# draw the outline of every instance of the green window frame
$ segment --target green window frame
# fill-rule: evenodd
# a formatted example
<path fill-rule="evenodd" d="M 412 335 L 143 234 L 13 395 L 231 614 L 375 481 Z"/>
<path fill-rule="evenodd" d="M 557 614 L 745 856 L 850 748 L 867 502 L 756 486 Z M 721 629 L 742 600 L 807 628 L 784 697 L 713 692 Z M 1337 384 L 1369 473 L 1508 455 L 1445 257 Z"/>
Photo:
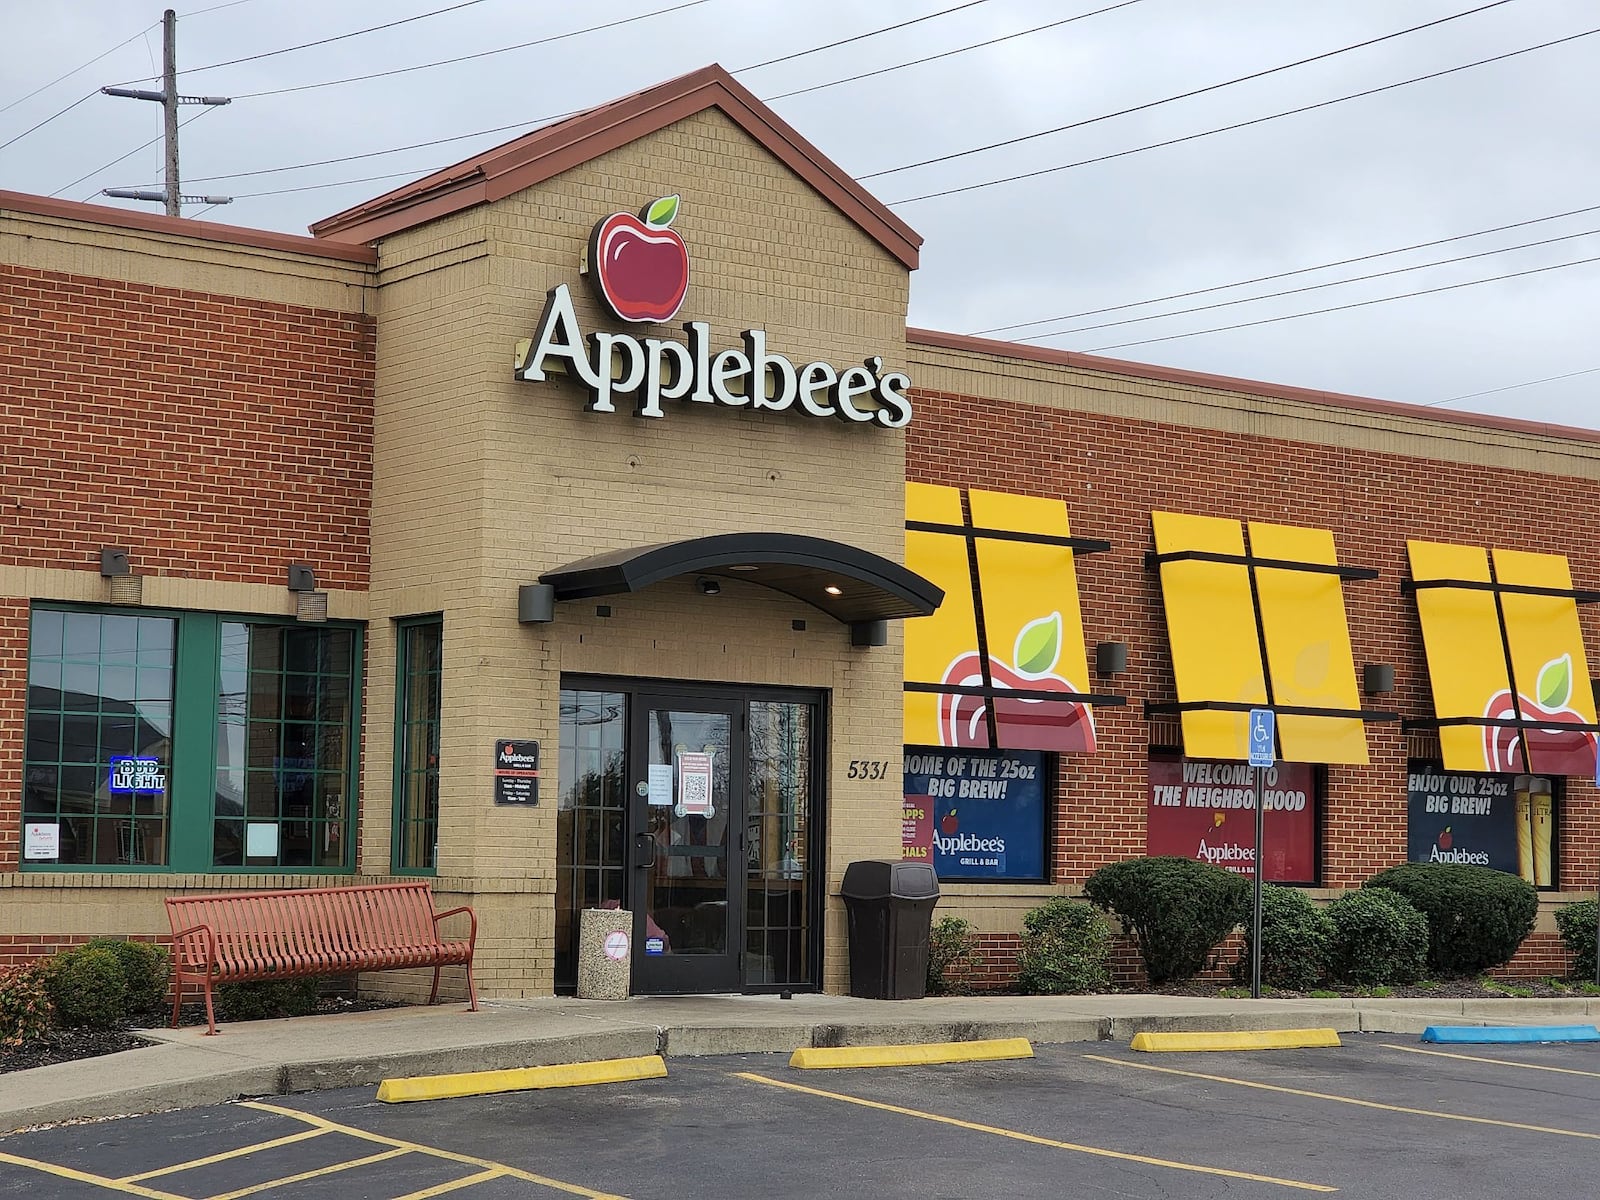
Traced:
<path fill-rule="evenodd" d="M 23 769 L 23 870 L 60 872 L 349 874 L 354 870 L 363 645 L 361 626 L 345 622 L 301 623 L 253 615 L 37 603 L 32 605 Z M 49 842 L 30 826 L 55 827 L 56 855 L 29 857 Z"/>
<path fill-rule="evenodd" d="M 438 615 L 397 621 L 397 658 L 392 857 L 392 872 L 403 875 L 432 875 L 436 873 L 439 812 L 443 621 Z"/>

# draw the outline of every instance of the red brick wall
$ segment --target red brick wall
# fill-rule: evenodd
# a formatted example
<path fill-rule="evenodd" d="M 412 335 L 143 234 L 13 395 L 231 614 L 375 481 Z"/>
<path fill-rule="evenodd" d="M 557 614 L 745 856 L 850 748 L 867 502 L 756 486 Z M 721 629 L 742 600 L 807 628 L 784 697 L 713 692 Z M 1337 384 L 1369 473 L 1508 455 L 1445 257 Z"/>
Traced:
<path fill-rule="evenodd" d="M 362 590 L 369 584 L 375 327 L 368 316 L 0 266 L 0 481 L 0 564 L 98 571 L 100 546 L 126 546 L 134 574 L 283 585 L 288 562 L 312 563 L 319 587 Z M 27 598 L 0 598 L 0 870 L 16 870 L 19 858 L 21 758 L 26 676 Z"/>
<path fill-rule="evenodd" d="M 289 561 L 312 562 L 321 586 L 362 589 L 368 582 L 374 354 L 372 320 L 358 315 L 0 266 L 0 419 L 7 436 L 0 442 L 0 564 L 98 570 L 100 546 L 127 546 L 135 573 L 281 584 Z"/>
<path fill-rule="evenodd" d="M 1093 681 L 1097 690 L 1127 693 L 1128 707 L 1095 709 L 1101 749 L 1094 755 L 1062 756 L 1053 855 L 1054 878 L 1073 885 L 1107 862 L 1144 853 L 1148 747 L 1154 740 L 1142 703 L 1175 699 L 1159 585 L 1142 558 L 1153 547 L 1149 514 L 1153 509 L 1332 528 L 1342 563 L 1380 569 L 1381 579 L 1344 585 L 1355 663 L 1386 662 L 1396 666 L 1396 688 L 1380 704 L 1405 716 L 1429 716 L 1432 709 L 1416 605 L 1398 589 L 1407 574 L 1407 538 L 1567 553 L 1580 587 L 1600 583 L 1600 511 L 1591 481 L 1188 428 L 937 393 L 920 393 L 907 442 L 908 480 L 1057 497 L 1068 502 L 1073 534 L 1112 540 L 1113 551 L 1078 558 L 1077 570 L 1086 642 L 1123 641 L 1129 645 L 1129 673 Z M 1371 767 L 1330 767 L 1324 803 L 1323 884 L 1354 887 L 1377 870 L 1405 860 L 1407 746 L 1398 724 L 1368 726 Z M 1600 869 L 1600 811 L 1592 781 L 1574 778 L 1558 818 L 1561 886 L 1593 891 Z M 1589 646 L 1596 645 L 1596 614 L 1581 608 Z"/>

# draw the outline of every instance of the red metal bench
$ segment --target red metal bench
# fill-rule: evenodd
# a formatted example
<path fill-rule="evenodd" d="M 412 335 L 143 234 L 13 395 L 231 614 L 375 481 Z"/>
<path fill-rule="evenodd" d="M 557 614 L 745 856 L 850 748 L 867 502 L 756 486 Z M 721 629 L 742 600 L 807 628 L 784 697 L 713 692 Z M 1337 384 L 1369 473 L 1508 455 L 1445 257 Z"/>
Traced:
<path fill-rule="evenodd" d="M 430 1003 L 436 1003 L 442 966 L 465 965 L 471 1012 L 478 1008 L 471 967 L 476 935 L 476 915 L 466 905 L 435 914 L 429 883 L 417 882 L 169 897 L 165 900 L 173 937 L 174 995 L 172 1025 L 177 1027 L 184 983 L 203 985 L 210 1034 L 216 1033 L 212 988 L 219 984 L 359 971 L 435 967 Z M 466 940 L 443 940 L 437 926 L 445 918 L 465 913 L 472 922 Z"/>

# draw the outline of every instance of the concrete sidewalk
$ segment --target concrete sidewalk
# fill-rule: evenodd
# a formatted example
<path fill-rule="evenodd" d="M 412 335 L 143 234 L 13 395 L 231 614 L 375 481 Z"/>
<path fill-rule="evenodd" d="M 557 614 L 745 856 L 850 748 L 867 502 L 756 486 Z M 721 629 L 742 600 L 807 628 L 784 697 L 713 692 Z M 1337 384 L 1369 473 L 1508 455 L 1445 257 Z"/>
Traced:
<path fill-rule="evenodd" d="M 214 1038 L 199 1028 L 141 1031 L 160 1045 L 113 1055 L 0 1075 L 0 1132 L 53 1121 L 200 1106 L 250 1096 L 374 1084 L 386 1077 L 510 1068 L 653 1054 L 680 1056 L 791 1051 L 795 1048 L 1020 1037 L 1043 1043 L 1131 1039 L 1138 1032 L 1328 1027 L 1341 1031 L 1416 1035 L 1429 1024 L 1582 1024 L 1600 1014 L 1600 999 L 1224 999 L 1137 994 L 1048 997 L 972 997 L 883 1002 L 830 995 L 642 997 L 621 1001 L 582 1001 L 566 998 L 485 1001 L 477 1014 L 453 1004 L 225 1025 Z"/>

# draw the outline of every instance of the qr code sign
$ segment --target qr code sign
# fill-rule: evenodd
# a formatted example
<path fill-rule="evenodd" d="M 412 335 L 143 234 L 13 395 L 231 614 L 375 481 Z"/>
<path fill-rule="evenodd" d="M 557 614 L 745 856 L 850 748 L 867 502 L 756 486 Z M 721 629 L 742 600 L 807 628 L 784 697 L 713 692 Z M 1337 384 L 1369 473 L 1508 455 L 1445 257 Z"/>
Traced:
<path fill-rule="evenodd" d="M 679 756 L 678 767 L 678 812 L 687 815 L 711 815 L 713 810 L 712 783 L 712 755 L 704 753 L 686 753 Z"/>

